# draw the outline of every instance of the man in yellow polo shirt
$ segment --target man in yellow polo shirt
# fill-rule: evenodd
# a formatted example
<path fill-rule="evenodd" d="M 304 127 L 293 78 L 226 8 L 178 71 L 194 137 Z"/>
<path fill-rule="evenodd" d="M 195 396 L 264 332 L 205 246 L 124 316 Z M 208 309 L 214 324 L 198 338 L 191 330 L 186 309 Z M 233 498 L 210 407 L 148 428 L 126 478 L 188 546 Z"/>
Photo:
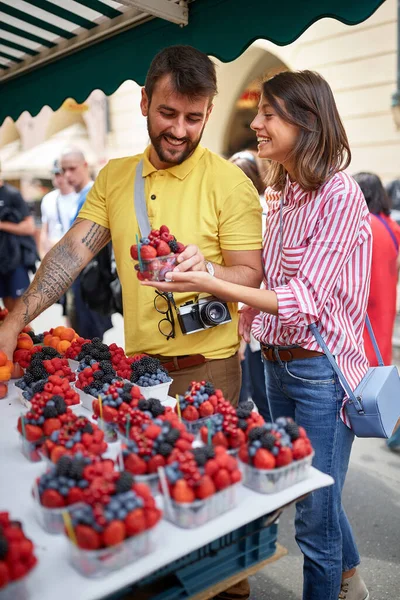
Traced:
<path fill-rule="evenodd" d="M 259 287 L 262 278 L 261 257 L 261 212 L 258 195 L 250 180 L 238 168 L 198 144 L 212 109 L 212 102 L 217 90 L 215 66 L 206 55 L 189 46 L 175 46 L 164 50 L 155 57 L 149 70 L 142 94 L 141 109 L 148 122 L 150 145 L 142 155 L 112 160 L 101 170 L 74 225 L 43 262 L 31 287 L 24 296 L 13 317 L 2 328 L 2 342 L 9 327 L 15 332 L 57 299 L 72 282 L 85 265 L 112 237 L 118 272 L 122 284 L 126 350 L 127 354 L 143 352 L 160 357 L 174 379 L 173 393 L 185 391 L 191 380 L 209 379 L 220 387 L 232 402 L 237 402 L 240 388 L 240 366 L 238 356 L 237 305 L 229 304 L 232 322 L 187 335 L 180 330 L 175 309 L 175 336 L 168 339 L 160 332 L 159 321 L 165 317 L 154 308 L 155 290 L 140 286 L 130 254 L 130 246 L 135 243 L 139 230 L 134 207 L 135 168 L 142 159 L 146 207 L 151 227 L 158 229 L 164 223 L 187 248 L 180 256 L 179 270 L 207 270 L 223 280 Z M 174 299 L 177 307 L 190 300 L 196 300 L 194 295 L 176 294 Z M 162 297 L 156 307 L 163 309 L 169 306 Z"/>

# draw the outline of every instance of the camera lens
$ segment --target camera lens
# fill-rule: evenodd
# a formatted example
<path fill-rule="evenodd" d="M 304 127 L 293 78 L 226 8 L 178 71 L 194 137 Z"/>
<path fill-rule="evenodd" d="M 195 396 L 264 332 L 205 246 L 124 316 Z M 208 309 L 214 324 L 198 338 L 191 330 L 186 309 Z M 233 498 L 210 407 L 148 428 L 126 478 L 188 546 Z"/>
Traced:
<path fill-rule="evenodd" d="M 222 303 L 218 301 L 210 301 L 201 307 L 200 313 L 201 319 L 205 325 L 209 326 L 209 327 L 218 325 L 224 322 L 227 318 L 227 311 L 226 306 Z"/>

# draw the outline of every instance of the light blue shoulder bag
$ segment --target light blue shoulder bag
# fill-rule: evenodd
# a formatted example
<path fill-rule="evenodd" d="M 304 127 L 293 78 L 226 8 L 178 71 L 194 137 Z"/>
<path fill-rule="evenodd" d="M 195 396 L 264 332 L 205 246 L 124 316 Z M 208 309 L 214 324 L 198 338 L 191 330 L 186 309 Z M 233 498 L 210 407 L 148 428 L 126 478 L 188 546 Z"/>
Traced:
<path fill-rule="evenodd" d="M 353 431 L 357 437 L 363 437 L 390 438 L 400 417 L 400 379 L 397 368 L 393 366 L 384 366 L 382 358 L 368 315 L 366 315 L 366 325 L 375 351 L 379 366 L 370 368 L 356 389 L 352 391 L 345 377 L 323 339 L 316 323 L 311 324 L 309 328 L 321 348 L 327 357 L 332 367 L 338 376 L 348 396 L 345 406 L 345 410 Z M 283 237 L 283 197 L 280 206 L 280 242 L 282 251 Z"/>

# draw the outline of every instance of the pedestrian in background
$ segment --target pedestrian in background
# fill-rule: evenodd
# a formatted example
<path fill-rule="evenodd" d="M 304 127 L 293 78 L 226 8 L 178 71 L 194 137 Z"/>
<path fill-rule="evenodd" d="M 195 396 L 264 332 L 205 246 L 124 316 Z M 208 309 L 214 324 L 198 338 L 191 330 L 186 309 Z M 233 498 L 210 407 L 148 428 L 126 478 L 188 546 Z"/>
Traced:
<path fill-rule="evenodd" d="M 364 195 L 371 217 L 371 226 L 373 239 L 372 252 L 371 281 L 367 310 L 378 345 L 385 365 L 392 365 L 392 341 L 395 323 L 397 299 L 397 289 L 399 262 L 400 227 L 390 216 L 390 200 L 379 177 L 373 173 L 361 172 L 354 176 Z M 364 332 L 364 341 L 366 353 L 371 366 L 377 366 L 377 358 L 369 335 L 365 327 Z"/>
<path fill-rule="evenodd" d="M 18 189 L 2 181 L 0 172 L 0 295 L 6 308 L 10 311 L 14 308 L 15 302 L 26 290 L 30 285 L 29 272 L 36 272 L 36 262 L 39 258 L 34 240 L 35 226 L 34 220 L 30 213 L 29 208 Z"/>
<path fill-rule="evenodd" d="M 81 279 L 79 275 L 66 294 L 67 299 L 66 308 L 66 313 L 71 322 L 71 326 L 77 331 L 80 336 L 91 339 L 95 337 L 102 339 L 106 331 L 112 328 L 112 324 L 111 317 L 102 315 L 95 311 L 90 309 L 83 300 L 81 292 Z M 88 164 L 83 153 L 78 149 L 73 148 L 63 152 L 60 161 L 61 168 L 66 180 L 73 188 L 77 194 L 76 210 L 71 219 L 70 226 L 74 222 L 76 217 L 86 200 L 86 196 L 91 189 L 94 183 L 90 176 Z"/>
<path fill-rule="evenodd" d="M 69 228 L 72 221 L 77 211 L 77 207 L 78 195 L 66 179 L 62 171 L 59 160 L 56 160 L 51 171 L 54 189 L 43 197 L 41 204 L 41 219 L 42 223 L 40 239 L 40 253 L 42 257 L 60 240 Z"/>
<path fill-rule="evenodd" d="M 262 359 L 260 343 L 252 335 L 249 344 L 242 340 L 240 348 L 240 352 L 242 372 L 242 385 L 240 394 L 239 403 L 247 401 L 250 396 L 257 407 L 260 414 L 266 419 L 268 415 L 267 401 L 264 370 Z M 266 211 L 266 204 L 264 195 L 265 187 L 255 152 L 247 149 L 231 155 L 230 161 L 241 169 L 253 183 L 259 195 L 264 214 Z M 265 216 L 263 214 L 263 235 L 264 233 Z"/>

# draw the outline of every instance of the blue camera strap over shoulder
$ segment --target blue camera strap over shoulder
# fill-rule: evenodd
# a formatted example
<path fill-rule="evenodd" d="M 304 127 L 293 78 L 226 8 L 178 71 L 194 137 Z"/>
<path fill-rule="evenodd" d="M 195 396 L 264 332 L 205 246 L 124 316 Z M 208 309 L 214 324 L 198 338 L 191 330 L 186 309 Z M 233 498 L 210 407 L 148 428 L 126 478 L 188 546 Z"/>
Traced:
<path fill-rule="evenodd" d="M 147 237 L 151 230 L 151 228 L 148 216 L 145 197 L 145 180 L 143 176 L 143 160 L 140 160 L 136 168 L 134 188 L 134 206 L 141 237 Z"/>

